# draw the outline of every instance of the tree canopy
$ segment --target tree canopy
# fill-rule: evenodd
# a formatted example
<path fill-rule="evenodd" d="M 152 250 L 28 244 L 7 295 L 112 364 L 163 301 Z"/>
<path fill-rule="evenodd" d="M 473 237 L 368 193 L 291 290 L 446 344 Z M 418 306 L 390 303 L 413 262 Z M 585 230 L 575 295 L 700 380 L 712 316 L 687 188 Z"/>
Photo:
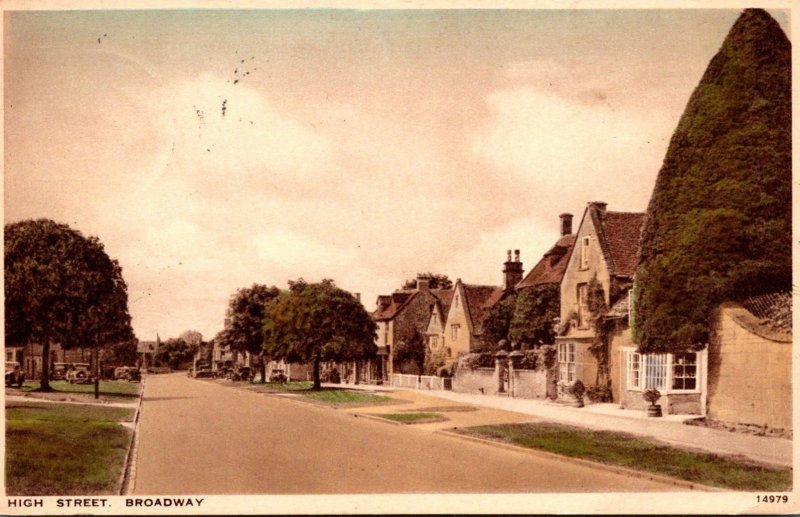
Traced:
<path fill-rule="evenodd" d="M 636 275 L 636 339 L 643 352 L 677 351 L 704 346 L 708 342 L 711 312 L 723 301 L 740 299 L 753 294 L 791 289 L 791 45 L 777 22 L 761 9 L 746 9 L 734 25 L 692 95 L 670 143 L 651 198 L 641 243 L 641 259 Z"/>
<path fill-rule="evenodd" d="M 553 344 L 555 339 L 554 323 L 560 312 L 560 285 L 554 285 L 544 286 L 533 289 L 529 288 L 524 289 L 517 295 L 515 307 L 509 328 L 509 338 L 512 342 L 519 343 L 526 349 L 546 344 Z"/>
<path fill-rule="evenodd" d="M 339 361 L 369 359 L 375 356 L 377 348 L 374 342 L 376 338 L 376 325 L 361 303 L 351 294 L 335 286 L 332 280 L 326 279 L 319 283 L 307 283 L 301 279 L 295 282 L 289 282 L 289 290 L 281 293 L 268 307 L 264 325 L 264 348 L 267 354 L 275 359 L 294 360 L 313 363 L 314 389 L 320 389 L 319 365 L 321 361 Z"/>
<path fill-rule="evenodd" d="M 279 288 L 256 284 L 248 288 L 241 288 L 231 297 L 226 314 L 225 325 L 221 341 L 232 349 L 258 355 L 261 368 L 261 379 L 264 383 L 266 375 L 264 369 L 263 355 L 264 351 L 263 344 L 264 340 L 263 331 L 268 304 L 280 294 Z"/>
<path fill-rule="evenodd" d="M 427 279 L 429 282 L 429 288 L 434 289 L 453 289 L 453 283 L 447 275 L 436 273 L 428 272 L 418 274 L 416 278 L 406 280 L 403 284 L 402 289 L 415 289 L 417 286 L 417 278 Z"/>
<path fill-rule="evenodd" d="M 122 277 L 122 270 L 117 261 L 109 258 L 97 237 L 87 237 L 65 225 L 46 219 L 39 219 L 7 224 L 4 229 L 5 289 L 5 333 L 7 345 L 23 345 L 32 341 L 43 346 L 42 366 L 43 370 L 42 389 L 49 390 L 49 357 L 51 344 L 59 344 L 66 349 L 81 346 L 105 346 L 130 340 L 134 338 L 128 308 L 127 286 Z"/>

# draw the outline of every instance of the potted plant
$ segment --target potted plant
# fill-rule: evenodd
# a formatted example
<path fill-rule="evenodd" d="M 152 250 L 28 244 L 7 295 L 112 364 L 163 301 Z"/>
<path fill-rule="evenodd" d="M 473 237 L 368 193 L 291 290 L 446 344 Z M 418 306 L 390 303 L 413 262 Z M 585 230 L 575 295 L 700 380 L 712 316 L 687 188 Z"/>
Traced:
<path fill-rule="evenodd" d="M 585 387 L 581 380 L 576 380 L 569 388 L 569 393 L 575 398 L 574 407 L 584 407 L 584 399 Z"/>
<path fill-rule="evenodd" d="M 661 395 L 659 391 L 655 388 L 651 388 L 644 391 L 643 398 L 650 404 L 647 408 L 647 415 L 650 417 L 661 417 L 662 413 L 661 406 L 655 403 L 660 399 Z"/>

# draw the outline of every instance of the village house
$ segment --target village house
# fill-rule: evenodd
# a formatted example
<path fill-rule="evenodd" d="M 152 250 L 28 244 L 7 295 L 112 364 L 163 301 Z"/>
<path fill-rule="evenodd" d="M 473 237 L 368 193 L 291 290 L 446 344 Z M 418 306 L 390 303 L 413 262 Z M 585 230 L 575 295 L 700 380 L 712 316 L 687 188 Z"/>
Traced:
<path fill-rule="evenodd" d="M 613 401 L 619 401 L 621 396 L 618 372 L 621 364 L 620 351 L 626 351 L 625 360 L 632 361 L 630 351 L 634 347 L 626 313 L 619 304 L 626 304 L 633 281 L 638 259 L 641 229 L 645 219 L 645 213 L 612 212 L 606 209 L 606 202 L 589 202 L 575 235 L 574 242 L 560 286 L 561 307 L 560 312 L 560 333 L 556 336 L 558 381 L 562 389 L 578 380 L 589 386 L 610 382 Z M 598 362 L 589 349 L 597 336 L 591 322 L 593 316 L 589 310 L 590 285 L 594 279 L 602 289 L 605 306 L 610 308 L 608 314 L 596 316 L 609 318 L 621 312 L 625 315 L 612 333 L 607 365 L 608 379 L 604 378 L 603 368 L 598 369 Z M 651 385 L 654 381 L 649 378 L 642 381 Z M 648 366 L 654 361 L 648 358 Z"/>
<path fill-rule="evenodd" d="M 380 295 L 377 300 L 377 307 L 372 316 L 378 327 L 376 344 L 378 348 L 378 355 L 375 363 L 370 363 L 370 373 L 376 381 L 388 382 L 390 374 L 397 372 L 412 374 L 422 374 L 417 365 L 410 361 L 406 361 L 401 364 L 396 364 L 396 348 L 420 339 L 420 345 L 425 346 L 425 333 L 430 322 L 433 309 L 440 310 L 448 305 L 453 291 L 445 289 L 431 289 L 429 278 L 419 276 L 416 281 L 416 288 L 398 290 L 390 295 Z"/>
<path fill-rule="evenodd" d="M 6 361 L 16 361 L 20 363 L 21 368 L 25 375 L 26 379 L 33 380 L 40 379 L 42 372 L 42 345 L 35 343 L 29 343 L 22 347 L 6 347 Z M 92 359 L 93 348 L 89 347 L 78 347 L 65 350 L 60 344 L 51 344 L 50 349 L 50 366 L 51 372 L 55 367 L 55 363 L 89 363 Z"/>
<path fill-rule="evenodd" d="M 515 249 L 513 260 L 511 250 L 508 250 L 503 269 L 503 285 L 499 286 L 466 284 L 459 278 L 454 285 L 452 299 L 443 322 L 439 322 L 432 314 L 426 330 L 430 354 L 445 355 L 444 367 L 449 369 L 459 356 L 481 350 L 495 347 L 497 343 L 487 343 L 484 337 L 484 322 L 492 307 L 508 296 L 513 294 L 515 286 L 523 279 L 523 264 L 520 260 L 520 251 Z"/>

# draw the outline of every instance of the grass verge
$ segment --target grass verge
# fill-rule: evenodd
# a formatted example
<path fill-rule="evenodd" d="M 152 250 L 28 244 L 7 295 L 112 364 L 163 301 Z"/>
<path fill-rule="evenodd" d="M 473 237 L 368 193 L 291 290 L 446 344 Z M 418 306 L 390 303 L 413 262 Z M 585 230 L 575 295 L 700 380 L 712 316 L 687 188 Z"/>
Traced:
<path fill-rule="evenodd" d="M 393 401 L 390 397 L 370 393 L 333 388 L 324 388 L 318 391 L 310 390 L 299 391 L 298 393 L 309 399 L 338 407 L 347 406 L 381 404 Z"/>
<path fill-rule="evenodd" d="M 124 466 L 132 432 L 120 425 L 119 421 L 131 421 L 135 412 L 131 409 L 71 404 L 26 402 L 6 403 L 6 491 L 8 495 L 23 495 L 27 496 L 54 495 L 113 494 Z"/>
<path fill-rule="evenodd" d="M 406 424 L 430 423 L 449 420 L 440 413 L 430 412 L 404 412 L 400 413 L 378 414 L 374 415 L 374 416 Z"/>
<path fill-rule="evenodd" d="M 553 424 L 538 424 L 506 424 L 461 428 L 458 432 L 569 456 L 673 477 L 706 485 L 742 491 L 786 491 L 792 488 L 792 470 L 762 466 L 709 453 L 690 451 L 664 445 L 628 434 L 608 431 L 596 431 Z"/>
<path fill-rule="evenodd" d="M 102 397 L 125 399 L 130 399 L 138 397 L 140 387 L 140 383 L 136 383 L 124 381 L 100 381 L 99 386 L 99 392 Z M 71 384 L 66 381 L 51 381 L 50 385 L 53 391 L 48 393 L 59 393 L 85 395 L 94 395 L 94 384 Z M 26 381 L 23 386 L 19 391 L 26 393 L 38 392 L 39 393 L 47 393 L 39 391 L 40 387 L 39 381 Z"/>

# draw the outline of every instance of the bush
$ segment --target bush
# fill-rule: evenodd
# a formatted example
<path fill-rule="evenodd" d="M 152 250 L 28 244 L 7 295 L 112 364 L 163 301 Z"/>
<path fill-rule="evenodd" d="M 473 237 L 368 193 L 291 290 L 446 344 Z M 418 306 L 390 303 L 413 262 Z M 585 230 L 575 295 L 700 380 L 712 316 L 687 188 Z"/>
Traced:
<path fill-rule="evenodd" d="M 650 403 L 650 405 L 655 405 L 655 404 L 661 396 L 661 394 L 658 390 L 654 388 L 650 388 L 645 391 L 643 395 L 644 400 Z"/>
<path fill-rule="evenodd" d="M 471 370 L 474 370 L 481 367 L 493 367 L 495 362 L 494 354 L 490 353 L 470 353 L 461 357 L 458 362 L 458 368 L 467 368 Z"/>
<path fill-rule="evenodd" d="M 611 390 L 612 389 L 608 386 L 593 385 L 587 388 L 586 394 L 587 398 L 593 403 L 604 402 L 611 402 L 613 399 Z"/>

